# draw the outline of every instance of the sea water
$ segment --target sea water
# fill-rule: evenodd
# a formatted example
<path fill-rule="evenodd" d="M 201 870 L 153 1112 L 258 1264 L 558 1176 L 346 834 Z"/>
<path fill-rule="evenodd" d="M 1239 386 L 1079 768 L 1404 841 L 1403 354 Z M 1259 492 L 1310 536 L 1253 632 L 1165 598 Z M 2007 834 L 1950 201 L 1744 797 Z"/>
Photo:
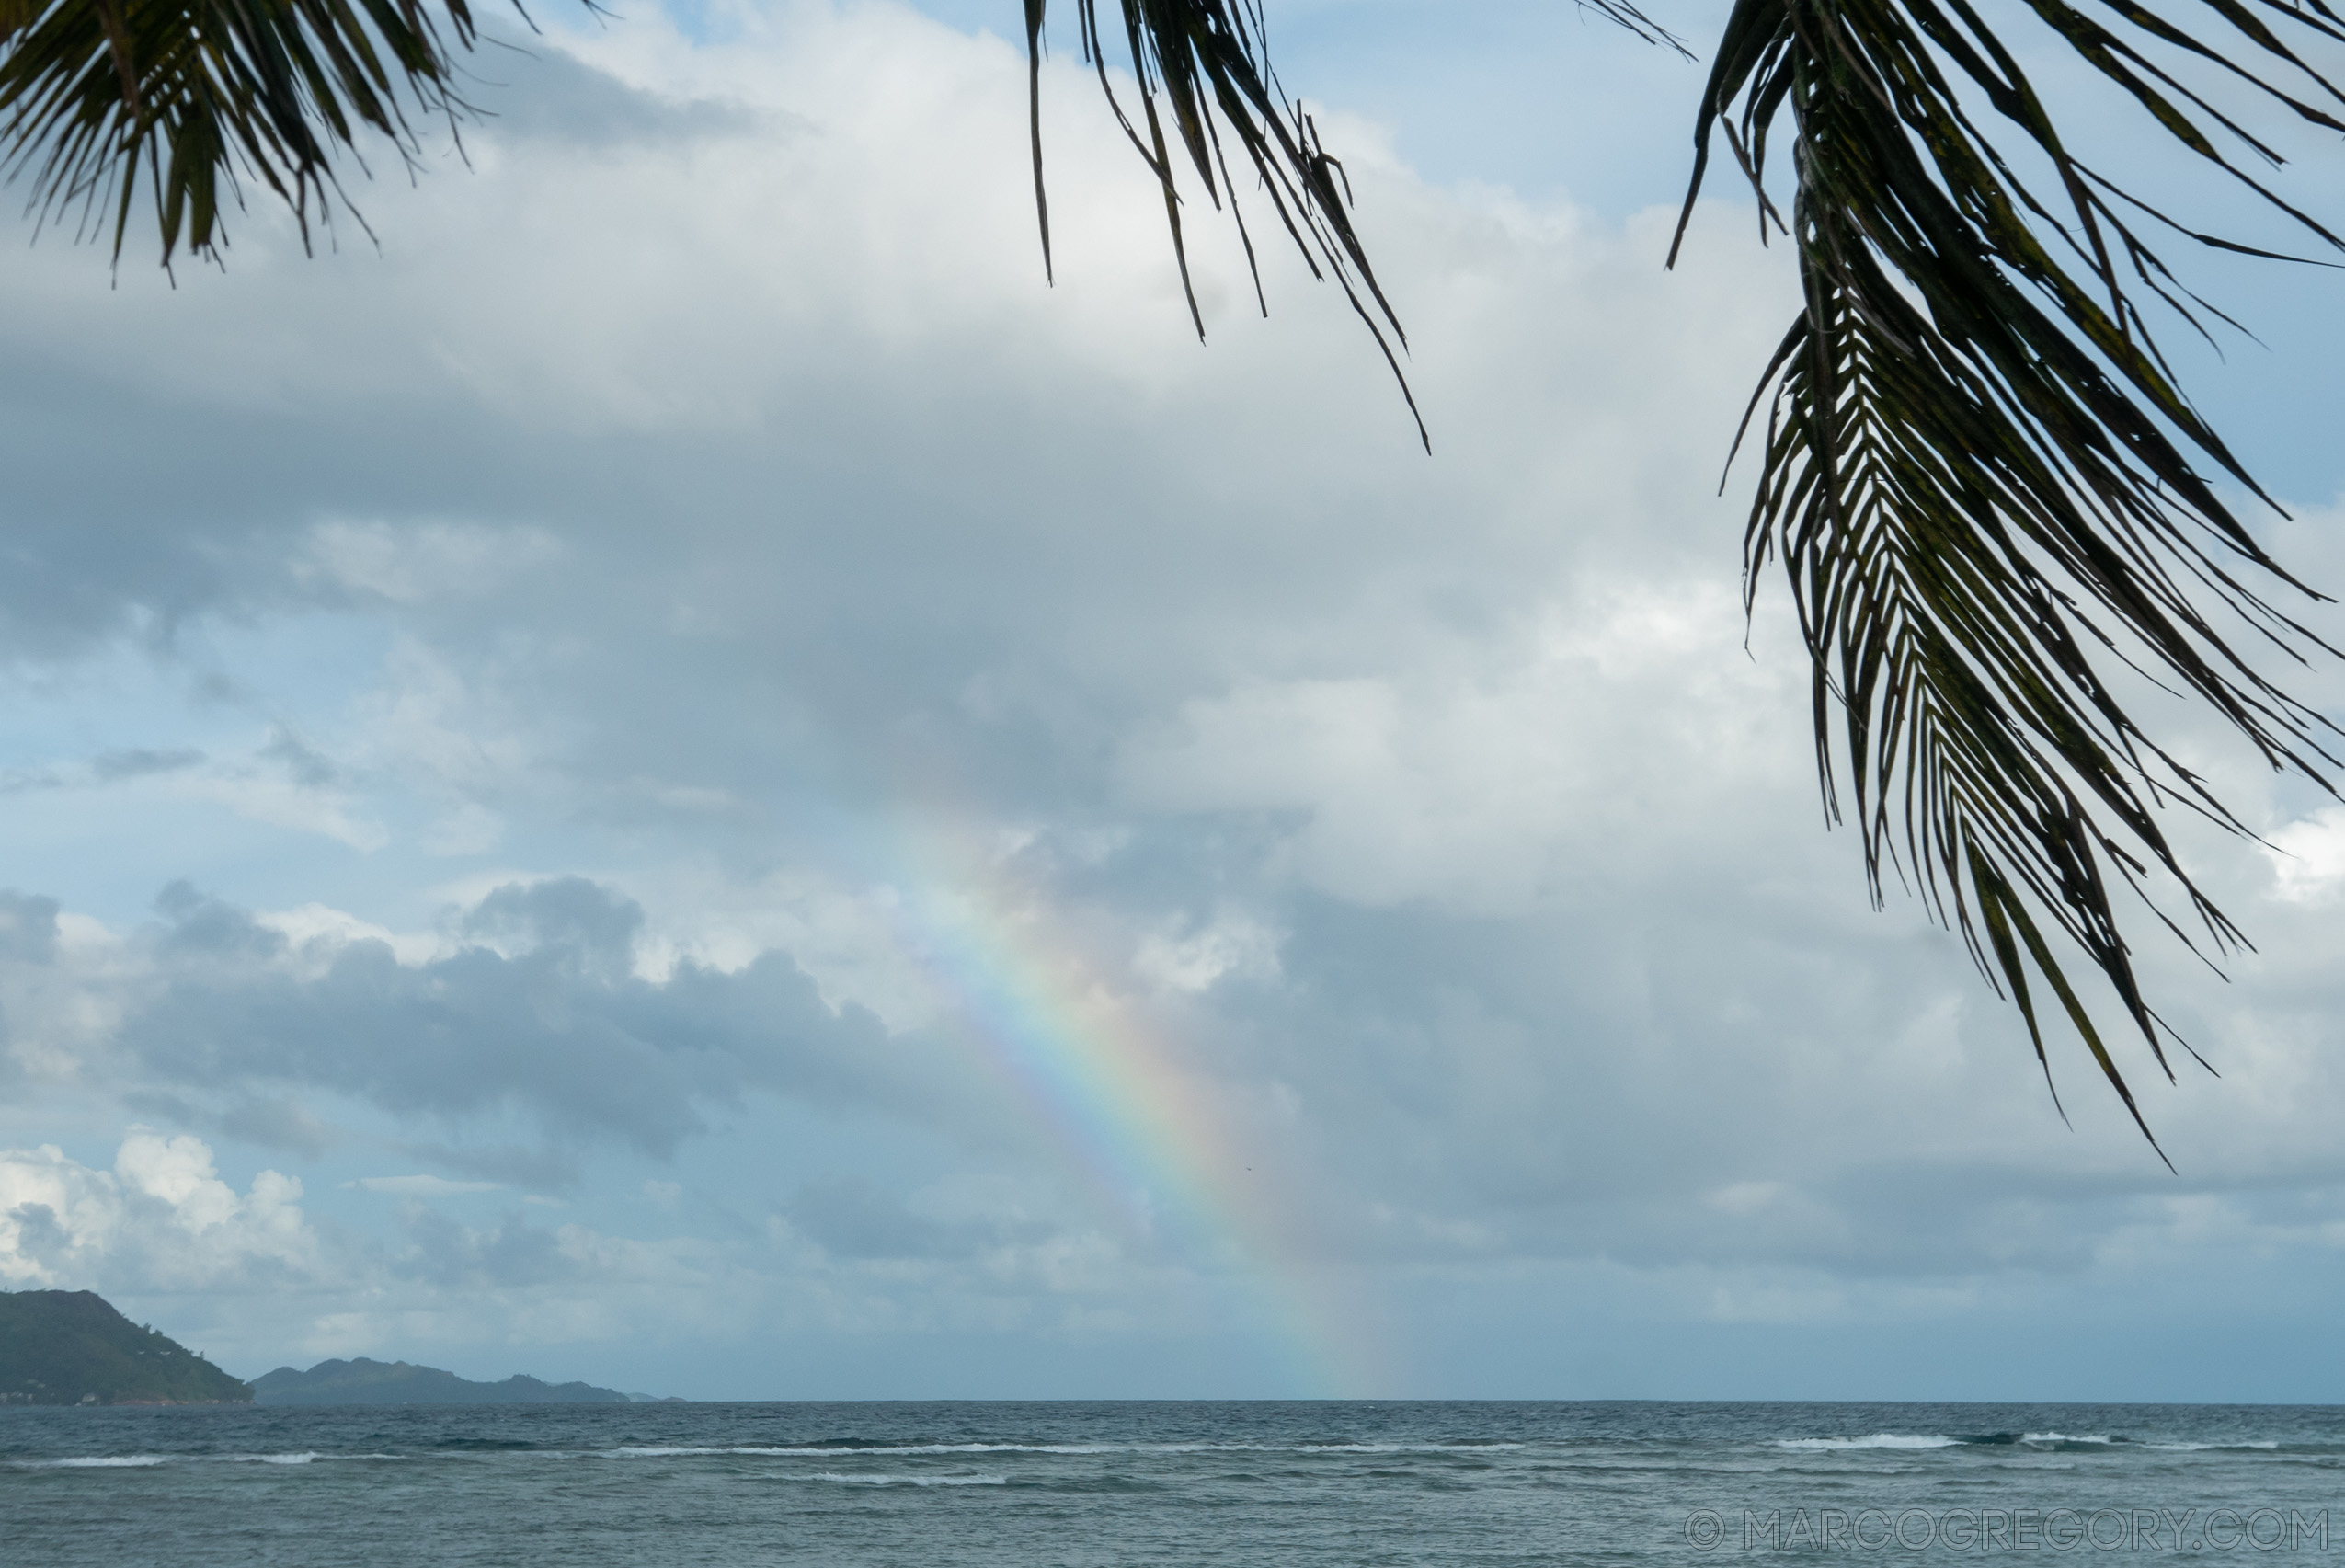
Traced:
<path fill-rule="evenodd" d="M 1049 1568 L 1053 1565 L 1517 1565 L 1870 1558 L 1900 1562 L 2345 1558 L 2345 1408 L 2321 1407 L 1598 1402 L 1335 1402 L 811 1403 L 0 1410 L 0 1562 L 15 1565 L 274 1565 L 437 1568 L 440 1565 L 868 1565 L 872 1568 Z"/>

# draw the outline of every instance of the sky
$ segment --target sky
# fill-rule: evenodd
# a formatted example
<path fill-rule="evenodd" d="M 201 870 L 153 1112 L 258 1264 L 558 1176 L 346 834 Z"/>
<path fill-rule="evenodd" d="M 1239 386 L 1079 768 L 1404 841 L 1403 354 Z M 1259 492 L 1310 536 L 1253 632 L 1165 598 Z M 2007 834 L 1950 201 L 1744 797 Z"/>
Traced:
<path fill-rule="evenodd" d="M 2345 1284 L 2345 808 L 2152 693 L 2153 719 L 2265 841 L 2172 825 L 2191 865 L 2258 945 L 2218 975 L 2178 949 L 2145 947 L 2153 994 L 2221 1077 L 2124 1058 L 2169 1173 L 2066 1035 L 2050 1039 L 2063 1121 L 2016 1017 L 1910 899 L 1869 906 L 1856 840 L 1825 830 L 1813 772 L 1805 665 L 1774 584 L 1745 623 L 1737 570 L 1749 468 L 1719 481 L 1736 416 L 1796 301 L 1786 260 L 1722 184 L 1664 272 L 1700 71 L 1557 5 L 1480 0 L 1268 0 L 1274 57 L 1346 166 L 1433 441 L 1431 456 L 1341 294 L 1265 244 L 1264 320 L 1230 234 L 1193 224 L 1207 346 L 1189 328 L 1154 197 L 1062 33 L 1044 81 L 1058 280 L 1046 285 L 1033 224 L 1014 6 L 786 1 L 562 13 L 476 58 L 478 125 L 375 166 L 317 252 L 256 201 L 221 266 L 160 270 L 51 232 L 0 251 L 0 446 L 13 480 L 0 617 L 0 1286 L 94 1289 L 242 1376 L 354 1355 L 705 1399 L 1190 1397 L 2345 1401 L 2333 1306 Z M 2339 284 L 2194 261 L 2258 338 L 2179 353 L 2194 393 L 2290 511 L 2257 525 L 2307 581 L 2345 587 L 2345 449 L 2332 439 Z M 2334 660 L 2294 673 L 2300 694 L 2345 718 Z M 2094 99 L 2081 124 L 2152 166 Z M 1657 13 L 1700 46 L 1716 15 Z"/>

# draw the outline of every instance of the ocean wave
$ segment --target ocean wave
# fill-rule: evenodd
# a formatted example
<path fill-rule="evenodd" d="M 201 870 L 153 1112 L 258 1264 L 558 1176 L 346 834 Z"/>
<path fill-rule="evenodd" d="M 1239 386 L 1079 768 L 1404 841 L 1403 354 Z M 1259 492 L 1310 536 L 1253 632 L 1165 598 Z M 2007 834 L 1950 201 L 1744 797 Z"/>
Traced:
<path fill-rule="evenodd" d="M 780 1457 L 832 1457 L 844 1454 L 889 1458 L 968 1454 L 1142 1455 L 1235 1452 L 1299 1454 L 1476 1453 L 1517 1449 L 1527 1445 L 1508 1442 L 1418 1443 L 1333 1442 L 1287 1444 L 1233 1442 L 1161 1443 L 1157 1444 L 992 1442 L 887 1444 L 833 1440 L 813 1445 L 739 1445 L 727 1448 L 626 1445 L 599 1452 L 602 1457 L 630 1459 L 730 1455 Z"/>
<path fill-rule="evenodd" d="M 2156 1450 L 2183 1452 L 2218 1450 L 2252 1450 L 2268 1451 L 2277 1449 L 2280 1446 L 2275 1440 L 2202 1443 L 2192 1442 L 2152 1443 L 2144 1446 Z"/>
<path fill-rule="evenodd" d="M 1230 1445 L 1249 1448 L 1258 1451 L 1299 1452 L 1443 1453 L 1454 1452 L 1474 1453 L 1521 1449 L 1527 1445 L 1515 1442 L 1481 1441 L 1476 1442 L 1428 1443 L 1329 1442 L 1291 1446 L 1251 1445 Z"/>
<path fill-rule="evenodd" d="M 918 1487 L 999 1486 L 1009 1483 L 1006 1476 L 929 1476 L 821 1472 L 818 1473 L 776 1475 L 770 1479 L 782 1482 L 799 1482 L 879 1486 L 908 1485 Z"/>
<path fill-rule="evenodd" d="M 1860 1436 L 1777 1439 L 1774 1447 L 1793 1451 L 1820 1452 L 1872 1449 L 1922 1450 L 1981 1447 L 2073 1450 L 2132 1445 L 2132 1439 L 2108 1435 L 2075 1435 L 2053 1431 L 1952 1435 L 1907 1435 L 1882 1433 Z M 2223 1445 L 2183 1445 L 2201 1448 Z"/>
<path fill-rule="evenodd" d="M 1882 1433 L 1866 1436 L 1778 1439 L 1776 1447 L 1795 1451 L 1838 1451 L 1860 1449 L 1931 1449 L 1964 1446 L 1968 1439 L 1943 1436 L 1916 1436 Z"/>
<path fill-rule="evenodd" d="M 122 1455 L 119 1456 L 79 1456 L 51 1459 L 15 1461 L 20 1468 L 36 1469 L 54 1468 L 66 1469 L 100 1468 L 148 1468 L 171 1463 L 171 1456 L 158 1455 Z"/>
<path fill-rule="evenodd" d="M 10 1461 L 16 1469 L 71 1468 L 74 1469 L 150 1468 L 167 1464 L 191 1462 L 304 1466 L 315 1462 L 400 1461 L 409 1456 L 372 1452 L 339 1454 L 303 1450 L 300 1452 L 101 1456 L 80 1456 L 46 1459 Z"/>
<path fill-rule="evenodd" d="M 441 1439 L 431 1446 L 436 1449 L 451 1453 L 492 1453 L 537 1451 L 540 1445 L 528 1440 L 454 1436 Z"/>
<path fill-rule="evenodd" d="M 834 1446 L 784 1446 L 740 1445 L 715 1447 L 630 1445 L 597 1451 L 597 1457 L 614 1459 L 659 1459 L 723 1456 L 781 1457 L 836 1457 L 843 1453 L 860 1457 L 889 1458 L 1002 1452 L 1048 1452 L 1081 1453 L 1121 1451 L 1105 1446 L 1094 1447 L 985 1444 L 863 1445 L 849 1449 Z"/>

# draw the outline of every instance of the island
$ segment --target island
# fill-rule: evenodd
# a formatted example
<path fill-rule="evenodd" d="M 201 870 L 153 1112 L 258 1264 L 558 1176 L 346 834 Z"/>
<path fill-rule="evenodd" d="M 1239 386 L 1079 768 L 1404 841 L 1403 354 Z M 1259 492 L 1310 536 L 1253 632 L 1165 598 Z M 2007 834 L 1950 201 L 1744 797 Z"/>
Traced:
<path fill-rule="evenodd" d="M 255 1396 L 247 1385 L 151 1327 L 133 1324 L 95 1292 L 38 1289 L 0 1293 L 0 1405 L 230 1404 L 249 1402 Z"/>
<path fill-rule="evenodd" d="M 253 1380 L 251 1396 L 262 1405 L 596 1403 L 635 1403 L 629 1394 L 577 1381 L 551 1384 L 520 1374 L 494 1383 L 464 1379 L 451 1371 L 403 1362 L 386 1363 L 361 1357 L 324 1361 L 304 1371 L 283 1366 Z"/>

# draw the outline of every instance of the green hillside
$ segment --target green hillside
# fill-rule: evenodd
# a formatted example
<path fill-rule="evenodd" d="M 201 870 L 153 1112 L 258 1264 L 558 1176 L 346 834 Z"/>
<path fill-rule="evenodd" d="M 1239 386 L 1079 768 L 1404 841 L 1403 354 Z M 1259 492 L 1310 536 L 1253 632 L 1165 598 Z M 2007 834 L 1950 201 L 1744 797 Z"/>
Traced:
<path fill-rule="evenodd" d="M 86 1291 L 32 1290 L 0 1294 L 0 1403 L 34 1404 L 205 1403 L 249 1402 L 253 1393 L 246 1385 L 159 1333 L 132 1323 L 96 1293 Z"/>

